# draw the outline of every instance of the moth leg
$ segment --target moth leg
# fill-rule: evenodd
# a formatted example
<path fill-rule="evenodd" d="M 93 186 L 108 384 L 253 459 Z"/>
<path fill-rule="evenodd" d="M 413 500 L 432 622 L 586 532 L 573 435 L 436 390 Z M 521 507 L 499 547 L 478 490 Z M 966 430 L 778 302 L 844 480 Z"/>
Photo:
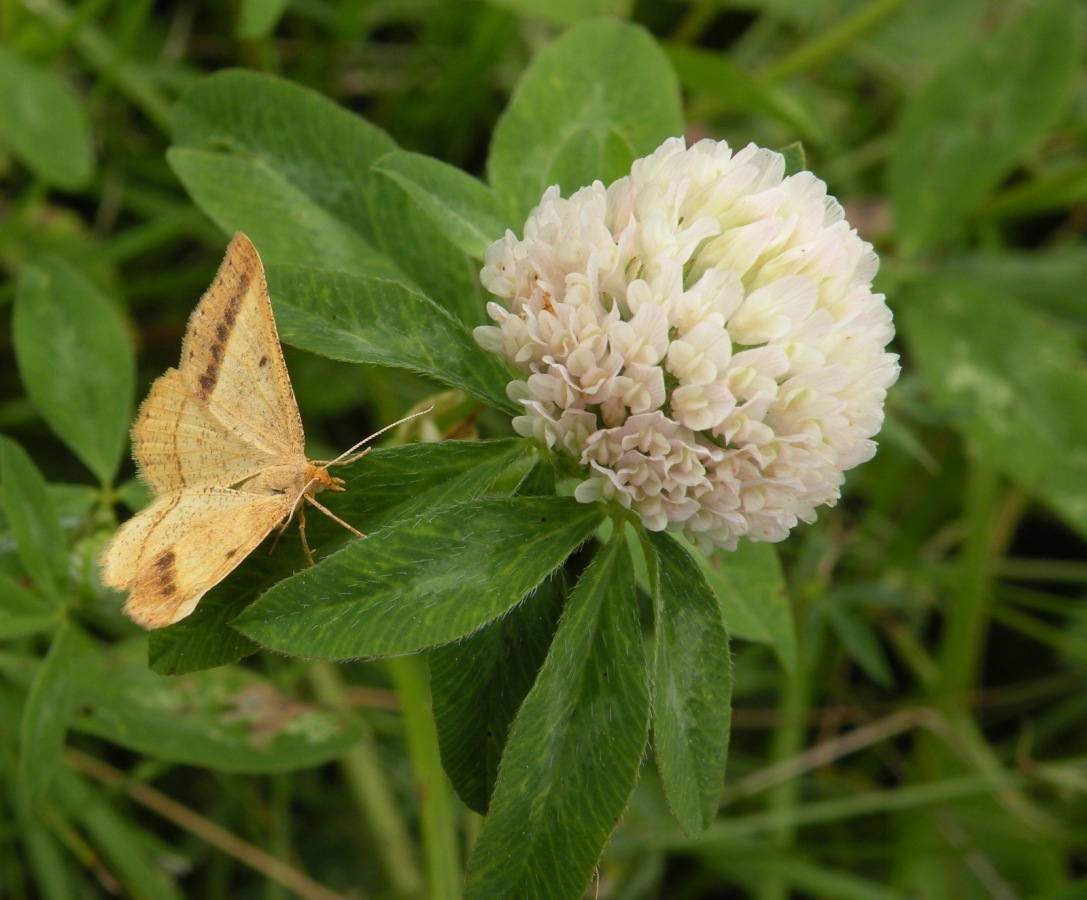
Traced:
<path fill-rule="evenodd" d="M 304 504 L 299 504 L 297 511 L 301 541 L 303 550 L 308 561 L 311 566 L 315 565 L 314 559 L 306 538 L 304 508 Z"/>
<path fill-rule="evenodd" d="M 269 550 L 269 556 L 273 555 L 276 548 L 281 537 L 290 521 L 289 516 L 276 530 L 272 544 Z"/>
<path fill-rule="evenodd" d="M 305 494 L 304 499 L 313 505 L 326 515 L 347 529 L 360 538 L 364 538 L 367 536 L 336 515 L 324 506 L 309 494 Z M 300 504 L 299 511 L 301 517 L 302 508 Z"/>

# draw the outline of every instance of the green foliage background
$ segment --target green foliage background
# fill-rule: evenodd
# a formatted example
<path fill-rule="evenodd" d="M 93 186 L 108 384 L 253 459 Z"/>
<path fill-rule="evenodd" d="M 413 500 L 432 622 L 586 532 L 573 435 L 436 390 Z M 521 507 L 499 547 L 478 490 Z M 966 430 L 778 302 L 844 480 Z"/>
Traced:
<path fill-rule="evenodd" d="M 301 553 L 256 554 L 183 626 L 148 640 L 119 616 L 120 598 L 100 588 L 94 559 L 115 526 L 118 503 L 137 509 L 146 499 L 131 477 L 126 431 L 138 396 L 175 358 L 186 318 L 211 277 L 230 230 L 243 227 L 263 252 L 313 457 L 328 458 L 438 389 L 458 388 L 439 413 L 450 427 L 484 399 L 480 435 L 510 435 L 499 370 L 464 335 L 484 318 L 477 259 L 490 241 L 521 222 L 544 188 L 616 177 L 673 131 L 783 149 L 826 180 L 863 236 L 877 245 L 903 363 L 876 459 L 851 475 L 842 502 L 778 547 L 748 545 L 704 564 L 732 635 L 733 725 L 725 793 L 664 762 L 722 755 L 720 702 L 699 711 L 704 730 L 634 679 L 578 711 L 590 761 L 550 786 L 556 815 L 595 794 L 621 806 L 631 774 L 608 769 L 610 738 L 634 746 L 652 703 L 655 748 L 669 791 L 648 764 L 588 890 L 599 897 L 1075 897 L 1087 887 L 1087 552 L 1087 170 L 1083 8 L 1060 0 L 841 0 L 733 2 L 244 0 L 240 4 L 0 0 L 0 706 L 0 893 L 15 896 L 460 896 L 471 846 L 479 844 L 471 896 L 577 896 L 613 823 L 567 814 L 546 836 L 555 846 L 525 857 L 520 806 L 497 807 L 479 830 L 500 747 L 442 745 L 452 785 L 439 760 L 438 737 L 509 727 L 515 710 L 472 705 L 509 647 L 527 662 L 509 692 L 520 699 L 541 665 L 541 685 L 514 724 L 500 781 L 510 797 L 539 787 L 518 779 L 540 754 L 577 756 L 557 732 L 533 742 L 593 687 L 603 659 L 642 657 L 640 630 L 656 616 L 653 666 L 681 680 L 724 656 L 724 634 L 692 646 L 669 596 L 707 597 L 671 541 L 647 546 L 668 589 L 637 607 L 609 574 L 633 566 L 624 543 L 611 541 L 569 595 L 574 613 L 555 622 L 566 585 L 548 581 L 535 592 L 532 625 L 415 656 L 334 664 L 253 652 L 253 642 L 328 659 L 414 650 L 472 629 L 485 586 L 454 582 L 458 570 L 484 573 L 468 538 L 505 526 L 490 499 L 410 533 L 393 529 L 293 578 Z M 444 490 L 496 491 L 533 468 L 522 441 L 497 440 L 441 453 L 428 444 L 378 451 L 351 470 L 340 513 L 365 529 L 409 519 Z M 365 642 L 286 616 L 355 569 L 359 553 L 386 588 L 362 610 Z M 397 621 L 397 603 L 421 579 L 397 568 L 403 541 L 452 561 L 438 614 Z M 596 511 L 528 495 L 523 515 L 561 517 L 571 547 L 597 526 Z M 624 640 L 606 648 L 581 639 L 602 621 Z M 335 527 L 313 522 L 314 546 L 337 546 Z M 262 592 L 234 631 L 225 623 Z"/>

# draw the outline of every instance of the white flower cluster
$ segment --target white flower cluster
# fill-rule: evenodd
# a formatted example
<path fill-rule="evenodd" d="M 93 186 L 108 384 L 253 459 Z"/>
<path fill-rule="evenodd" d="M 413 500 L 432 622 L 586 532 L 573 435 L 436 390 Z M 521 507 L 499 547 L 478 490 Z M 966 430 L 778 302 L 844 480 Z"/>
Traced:
<path fill-rule="evenodd" d="M 551 187 L 525 224 L 523 241 L 510 232 L 488 250 L 480 279 L 504 304 L 487 304 L 495 325 L 477 328 L 479 344 L 505 358 L 528 379 L 511 382 L 507 393 L 526 408 L 513 422 L 517 432 L 563 450 L 587 468 L 575 496 L 584 503 L 607 496 L 634 510 L 648 529 L 681 531 L 703 548 L 735 548 L 738 538 L 780 541 L 798 521 L 813 521 L 817 505 L 836 503 L 845 471 L 872 457 L 887 389 L 898 376 L 897 357 L 883 351 L 893 334 L 890 310 L 870 285 L 879 264 L 870 244 L 859 239 L 824 183 L 806 171 L 785 177 L 782 155 L 751 145 L 734 154 L 726 143 L 704 140 L 688 149 L 677 137 L 633 165 L 630 175 L 605 188 L 599 181 L 564 199 Z"/>

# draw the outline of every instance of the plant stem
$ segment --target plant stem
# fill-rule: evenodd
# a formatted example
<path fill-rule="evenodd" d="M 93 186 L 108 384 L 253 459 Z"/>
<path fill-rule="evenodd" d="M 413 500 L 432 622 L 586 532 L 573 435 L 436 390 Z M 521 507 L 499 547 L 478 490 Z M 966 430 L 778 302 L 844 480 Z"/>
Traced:
<path fill-rule="evenodd" d="M 464 869 L 457 830 L 458 819 L 450 786 L 441 764 L 436 730 L 432 714 L 426 663 L 420 655 L 387 659 L 386 666 L 400 698 L 407 746 L 415 778 L 420 810 L 421 838 L 428 876 L 428 895 L 431 900 L 456 900 L 461 894 L 464 877 Z"/>
<path fill-rule="evenodd" d="M 416 896 L 422 891 L 423 879 L 414 852 L 411 838 L 394 796 L 381 770 L 381 764 L 372 741 L 371 734 L 348 749 L 339 762 L 356 804 L 377 847 L 377 857 L 392 892 L 406 896 Z M 343 679 L 337 665 L 317 660 L 309 665 L 307 675 L 316 697 L 322 703 L 337 710 L 349 707 L 345 694 Z"/>
<path fill-rule="evenodd" d="M 769 768 L 783 765 L 800 754 L 805 744 L 807 726 L 805 714 L 810 706 L 810 687 L 812 683 L 810 676 L 811 657 L 802 639 L 797 646 L 796 670 L 792 677 L 784 675 L 779 709 L 783 719 L 773 732 L 767 763 Z M 800 801 L 800 778 L 794 777 L 780 782 L 768 791 L 766 816 L 775 822 L 769 837 L 774 846 L 784 853 L 794 841 L 796 829 L 795 811 Z M 756 894 L 759 900 L 785 900 L 789 895 L 788 884 L 780 872 L 770 868 L 760 880 Z M 798 600 L 795 616 L 798 622 L 805 621 L 806 607 Z"/>
<path fill-rule="evenodd" d="M 966 773 L 989 780 L 993 799 L 1015 812 L 1022 821 L 1037 825 L 1042 817 L 1014 787 L 1009 787 L 999 758 L 985 740 L 972 715 L 972 695 L 983 658 L 993 592 L 994 559 L 1003 554 L 1023 507 L 1015 492 L 1002 492 L 1000 474 L 987 460 L 970 458 L 966 474 L 964 505 L 964 541 L 957 560 L 958 571 L 945 599 L 943 628 L 935 657 L 939 673 L 931 689 L 931 704 L 942 713 L 961 744 L 958 752 L 930 732 L 920 736 L 914 758 L 915 779 L 928 782 L 951 778 Z M 903 855 L 905 862 L 895 881 L 911 889 L 949 877 L 941 859 Z M 901 839 L 904 847 L 916 846 L 931 833 L 932 822 L 920 819 L 907 823 Z M 953 818 L 953 813 L 943 821 L 945 832 Z"/>
<path fill-rule="evenodd" d="M 991 572 L 996 540 L 997 530 L 1002 523 L 999 515 L 1001 494 L 999 476 L 990 464 L 975 459 L 968 468 L 965 499 L 966 535 L 960 558 L 958 584 L 945 609 L 944 628 L 937 657 L 940 671 L 938 704 L 948 713 L 961 712 L 969 708 L 969 697 L 982 656 L 992 595 Z"/>

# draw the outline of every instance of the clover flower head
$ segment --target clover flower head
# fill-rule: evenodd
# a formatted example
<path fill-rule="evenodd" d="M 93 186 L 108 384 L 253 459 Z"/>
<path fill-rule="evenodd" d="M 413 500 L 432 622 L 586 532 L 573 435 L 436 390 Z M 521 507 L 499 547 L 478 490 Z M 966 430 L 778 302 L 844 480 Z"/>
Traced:
<path fill-rule="evenodd" d="M 837 502 L 845 471 L 872 457 L 887 390 L 898 376 L 897 357 L 884 351 L 894 332 L 885 297 L 870 291 L 878 257 L 845 221 L 842 207 L 809 171 L 785 176 L 782 155 L 750 144 L 735 154 L 725 142 L 702 140 L 689 148 L 677 137 L 633 164 L 631 174 L 606 187 L 598 181 L 566 198 L 550 187 L 525 224 L 522 240 L 509 231 L 486 254 L 481 283 L 501 301 L 487 304 L 494 325 L 477 328 L 476 340 L 505 359 L 524 377 L 509 384 L 508 394 L 525 408 L 514 429 L 572 457 L 585 468 L 574 495 L 584 503 L 607 497 L 636 512 L 647 529 L 681 531 L 704 549 L 734 549 L 739 538 L 780 541 L 798 521 L 811 522 L 818 506 Z"/>

